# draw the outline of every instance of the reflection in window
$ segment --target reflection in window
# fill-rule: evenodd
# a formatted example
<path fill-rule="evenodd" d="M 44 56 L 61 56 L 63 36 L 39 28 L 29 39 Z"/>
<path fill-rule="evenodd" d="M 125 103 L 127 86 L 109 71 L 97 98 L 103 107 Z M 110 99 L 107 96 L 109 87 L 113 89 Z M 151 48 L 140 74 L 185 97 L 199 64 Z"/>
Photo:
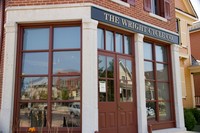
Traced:
<path fill-rule="evenodd" d="M 145 78 L 146 79 L 154 79 L 154 75 L 153 64 L 154 63 L 150 62 L 145 61 L 144 64 Z"/>
<path fill-rule="evenodd" d="M 25 29 L 24 31 L 23 46 L 23 50 L 39 50 L 43 49 L 41 50 L 47 49 L 45 50 L 49 49 L 49 28 L 35 28 L 31 29 Z"/>
<path fill-rule="evenodd" d="M 156 73 L 157 75 L 157 79 L 161 81 L 168 81 L 168 66 L 163 64 L 157 63 L 156 65 L 157 69 Z"/>
<path fill-rule="evenodd" d="M 119 33 L 114 32 L 99 28 L 98 29 L 97 33 L 98 41 L 98 49 L 102 50 L 106 50 L 111 52 L 115 52 L 123 54 L 130 55 L 132 54 L 132 47 L 131 47 L 132 45 L 131 36 L 126 35 Z"/>
<path fill-rule="evenodd" d="M 159 102 L 159 116 L 160 120 L 170 120 L 171 118 L 170 104 L 169 102 Z"/>
<path fill-rule="evenodd" d="M 67 103 L 53 103 L 52 106 L 52 127 L 80 127 L 80 102 L 71 102 Z"/>
<path fill-rule="evenodd" d="M 47 74 L 48 72 L 48 53 L 44 52 L 38 52 L 36 53 L 24 53 L 23 56 L 22 65 L 23 63 L 22 67 L 22 71 L 23 75 L 32 74 L 32 75 L 39 74 Z"/>
<path fill-rule="evenodd" d="M 104 56 L 98 56 L 98 73 L 99 77 L 105 77 L 106 75 L 106 57 Z"/>
<path fill-rule="evenodd" d="M 58 28 L 54 28 L 54 37 L 53 41 L 54 39 L 53 45 L 54 43 L 54 49 L 59 49 L 74 48 L 80 48 L 80 27 L 56 27 Z"/>
<path fill-rule="evenodd" d="M 98 28 L 98 48 L 100 49 L 104 49 L 104 31 L 102 29 Z"/>
<path fill-rule="evenodd" d="M 52 95 L 52 99 L 57 100 L 80 100 L 80 77 L 78 76 L 70 76 L 68 77 L 55 77 L 53 78 Z"/>
<path fill-rule="evenodd" d="M 106 31 L 106 50 L 110 51 L 114 51 L 114 36 L 113 32 L 109 31 Z"/>
<path fill-rule="evenodd" d="M 109 78 L 113 78 L 114 76 L 114 61 L 113 57 L 107 57 L 107 77 Z"/>
<path fill-rule="evenodd" d="M 108 80 L 107 82 L 108 96 L 108 101 L 114 101 L 114 81 L 112 80 Z"/>
<path fill-rule="evenodd" d="M 80 52 L 78 51 L 68 51 L 66 52 L 54 52 L 53 57 L 53 73 L 56 74 L 60 74 L 75 73 L 79 73 L 80 71 Z"/>
<path fill-rule="evenodd" d="M 168 83 L 158 83 L 157 87 L 158 85 L 158 99 L 161 100 L 169 100 L 169 90 Z"/>
<path fill-rule="evenodd" d="M 156 119 L 156 109 L 155 102 L 147 102 L 146 105 L 146 109 L 147 119 L 153 121 Z"/>
<path fill-rule="evenodd" d="M 38 99 L 39 100 L 47 100 L 48 94 L 47 90 L 48 85 L 48 81 L 47 77 L 25 77 L 27 78 L 22 78 L 21 89 L 21 99 L 24 100 Z"/>
<path fill-rule="evenodd" d="M 163 62 L 167 62 L 167 54 L 166 47 L 162 46 L 156 46 L 156 53 L 157 57 L 156 55 L 156 61 Z"/>
<path fill-rule="evenodd" d="M 123 53 L 123 40 L 121 39 L 123 39 L 121 34 L 115 34 L 115 37 L 116 41 L 115 39 L 116 43 L 116 52 Z"/>
<path fill-rule="evenodd" d="M 22 27 L 21 29 L 23 33 L 21 38 L 23 41 L 21 45 L 24 46 L 17 52 L 21 53 L 21 57 L 18 58 L 21 65 L 18 70 L 19 74 L 15 76 L 18 81 L 19 89 L 17 85 L 18 95 L 19 99 L 17 99 L 17 106 L 19 110 L 16 110 L 16 117 L 17 119 L 15 124 L 19 130 L 25 130 L 24 126 L 25 127 L 49 127 L 47 128 L 56 127 L 66 127 L 61 129 L 67 131 L 68 129 L 67 127 L 79 127 L 78 130 L 80 130 L 80 116 L 81 83 L 81 73 L 80 69 L 81 65 L 81 46 L 80 33 L 81 29 L 80 26 L 70 26 L 60 27 L 55 24 L 53 25 L 46 25 L 47 28 L 26 28 Z M 51 35 L 54 39 L 49 39 Z"/>
<path fill-rule="evenodd" d="M 131 47 L 131 38 L 128 36 L 124 36 L 124 47 L 125 51 L 124 49 L 125 54 L 127 54 L 131 55 L 132 54 Z"/>
<path fill-rule="evenodd" d="M 120 86 L 119 90 L 120 92 L 120 101 L 123 102 L 129 102 L 133 101 L 132 92 L 133 94 L 132 89 L 133 91 L 132 80 L 132 62 L 130 60 L 120 59 L 119 60 L 119 74 L 120 80 L 119 78 Z"/>
<path fill-rule="evenodd" d="M 145 86 L 146 94 L 145 92 L 146 96 L 146 100 L 155 100 L 155 93 L 154 82 L 146 81 L 145 82 Z"/>
<path fill-rule="evenodd" d="M 144 59 L 151 60 L 152 60 L 152 44 L 144 42 L 144 47 L 143 45 L 144 51 L 143 49 L 144 55 Z"/>
<path fill-rule="evenodd" d="M 171 97 L 170 96 L 170 84 L 168 74 L 169 76 L 168 66 L 169 68 L 169 60 L 167 59 L 168 47 L 155 44 L 156 43 L 147 43 L 145 42 L 143 46 L 144 46 L 144 65 L 145 85 L 146 103 L 147 113 L 147 117 L 148 121 L 154 121 L 159 122 L 161 121 L 172 120 L 171 113 L 171 103 L 168 101 L 173 101 Z"/>
<path fill-rule="evenodd" d="M 47 125 L 47 103 L 20 103 L 20 116 L 19 120 L 20 118 L 20 127 L 46 127 Z"/>

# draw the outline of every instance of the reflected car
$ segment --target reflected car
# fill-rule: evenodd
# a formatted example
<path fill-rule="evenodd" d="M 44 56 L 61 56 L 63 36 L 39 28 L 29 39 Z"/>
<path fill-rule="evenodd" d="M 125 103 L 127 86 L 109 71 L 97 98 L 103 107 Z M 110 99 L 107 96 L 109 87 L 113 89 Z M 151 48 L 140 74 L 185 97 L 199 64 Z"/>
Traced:
<path fill-rule="evenodd" d="M 69 105 L 69 111 L 71 116 L 78 116 L 79 118 L 80 114 L 80 103 L 75 102 Z"/>
<path fill-rule="evenodd" d="M 154 116 L 155 114 L 155 112 L 153 108 L 149 107 L 147 107 L 146 110 L 147 116 Z"/>

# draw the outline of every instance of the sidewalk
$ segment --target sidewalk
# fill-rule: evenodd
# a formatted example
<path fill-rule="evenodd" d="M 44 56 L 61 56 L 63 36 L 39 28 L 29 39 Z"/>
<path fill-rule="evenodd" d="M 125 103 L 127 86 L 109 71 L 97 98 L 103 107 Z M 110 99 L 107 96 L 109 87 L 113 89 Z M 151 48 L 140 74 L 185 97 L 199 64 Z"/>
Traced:
<path fill-rule="evenodd" d="M 176 132 L 179 133 L 200 133 L 200 132 L 192 131 L 185 131 L 181 132 Z"/>

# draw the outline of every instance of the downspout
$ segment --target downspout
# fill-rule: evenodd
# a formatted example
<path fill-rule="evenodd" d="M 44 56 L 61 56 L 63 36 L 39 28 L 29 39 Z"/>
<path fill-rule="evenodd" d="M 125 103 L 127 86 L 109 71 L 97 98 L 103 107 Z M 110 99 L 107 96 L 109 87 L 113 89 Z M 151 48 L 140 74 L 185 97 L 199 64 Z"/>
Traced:
<path fill-rule="evenodd" d="M 1 16 L 1 30 L 0 43 L 0 63 L 1 65 L 2 58 L 2 54 L 3 42 L 4 28 L 4 20 L 5 16 L 4 18 L 5 14 L 5 0 L 1 0 L 2 5 Z"/>

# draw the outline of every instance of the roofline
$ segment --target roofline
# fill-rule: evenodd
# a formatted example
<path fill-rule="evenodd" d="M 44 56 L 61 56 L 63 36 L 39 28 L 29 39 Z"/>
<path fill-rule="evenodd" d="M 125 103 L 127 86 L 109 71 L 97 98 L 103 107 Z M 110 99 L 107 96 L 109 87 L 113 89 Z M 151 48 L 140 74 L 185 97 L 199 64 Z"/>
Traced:
<path fill-rule="evenodd" d="M 195 17 L 195 16 L 184 11 L 178 8 L 175 8 L 177 12 L 181 13 L 197 21 L 198 19 L 198 17 Z"/>
<path fill-rule="evenodd" d="M 193 11 L 195 13 L 197 20 L 199 18 L 191 2 L 191 0 L 188 0 L 190 5 L 191 6 Z"/>

